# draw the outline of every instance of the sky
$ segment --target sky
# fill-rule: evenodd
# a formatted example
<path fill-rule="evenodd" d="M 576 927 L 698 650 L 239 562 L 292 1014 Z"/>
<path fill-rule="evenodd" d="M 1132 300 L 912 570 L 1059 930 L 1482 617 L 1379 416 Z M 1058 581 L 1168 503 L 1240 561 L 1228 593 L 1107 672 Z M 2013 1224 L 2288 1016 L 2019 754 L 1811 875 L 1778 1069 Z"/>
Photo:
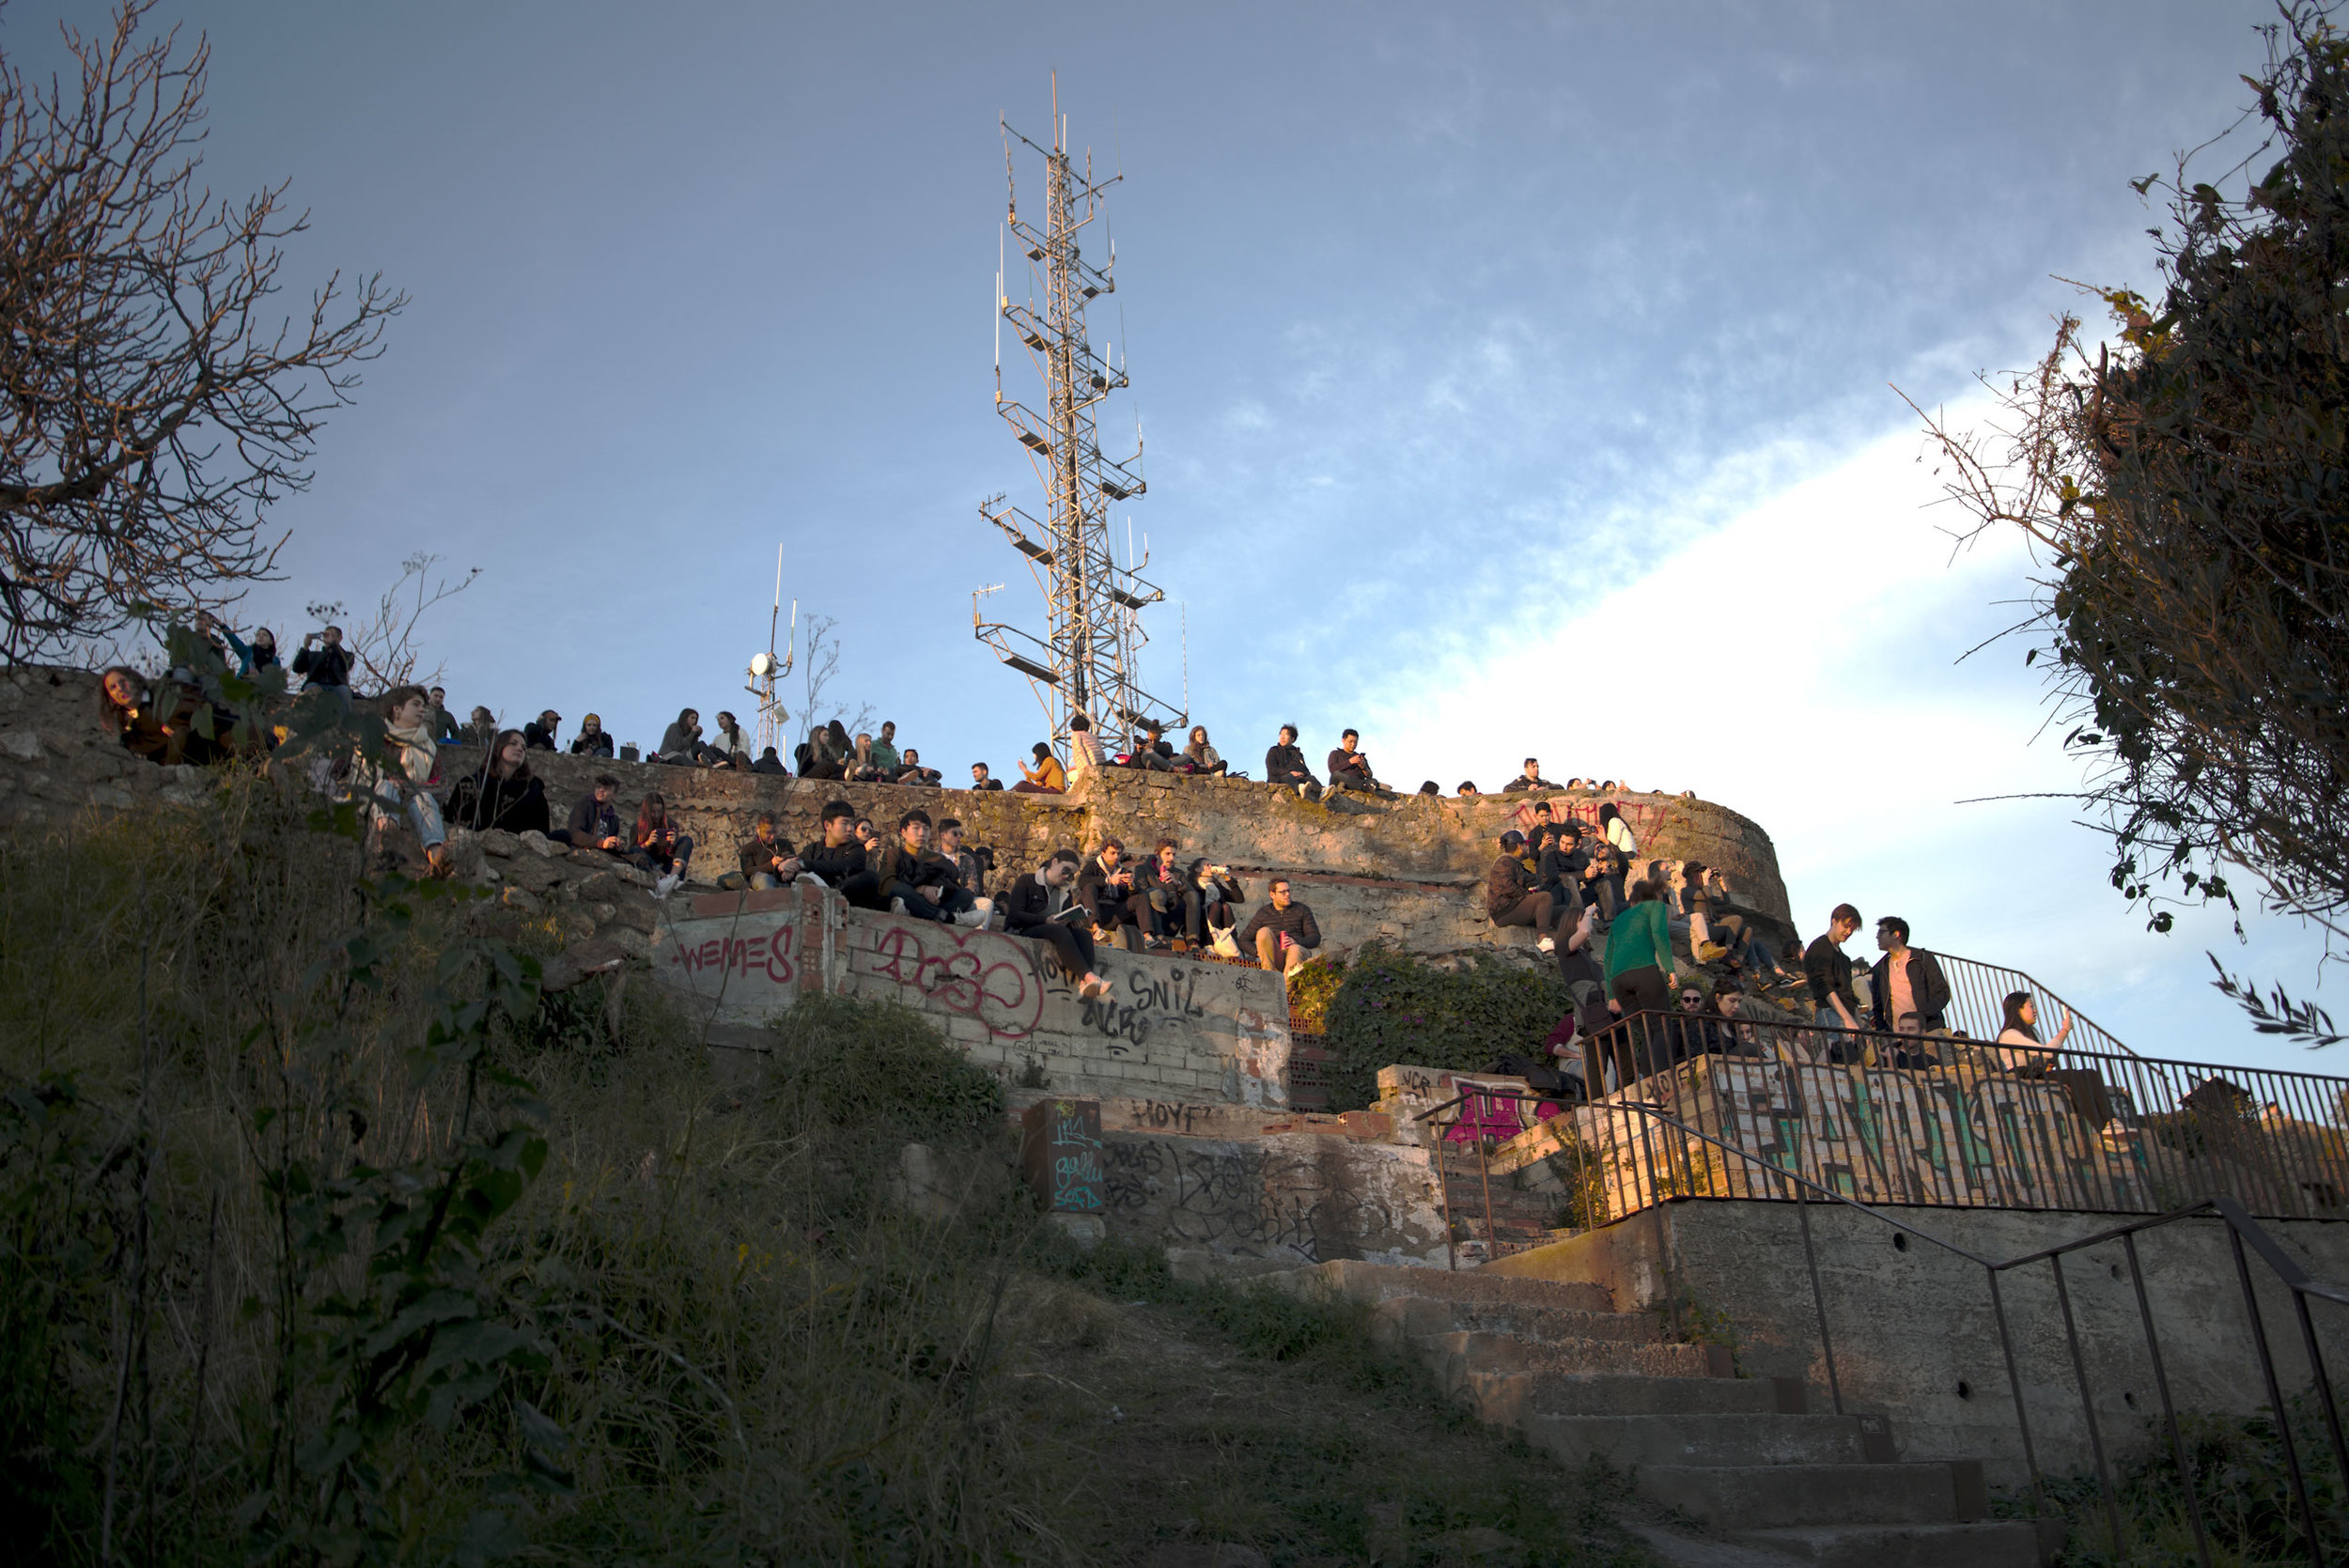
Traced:
<path fill-rule="evenodd" d="M 992 281 L 1006 188 L 998 117 L 1047 140 L 1055 70 L 1072 140 L 1124 178 L 1107 210 L 1120 284 L 1091 323 L 1131 366 L 1104 434 L 1139 428 L 1149 489 L 1129 512 L 1169 603 L 1151 614 L 1143 674 L 1247 768 L 1286 722 L 1316 756 L 1349 724 L 1390 782 L 1500 784 L 1530 752 L 1546 770 L 1699 793 L 1766 827 L 1806 936 L 1837 901 L 1907 918 L 1920 945 L 2023 968 L 2144 1054 L 2349 1074 L 2349 1058 L 2261 1041 L 2210 986 L 2209 949 L 2240 972 L 2314 989 L 2320 944 L 2275 920 L 2192 917 L 2158 937 L 2105 883 L 2108 856 L 2060 799 L 1960 803 L 2075 785 L 2018 645 L 1959 657 L 2010 621 L 2030 563 L 2007 537 L 1962 547 L 1906 396 L 1967 426 L 1989 417 L 1974 377 L 2035 360 L 2083 281 L 2155 287 L 2151 210 L 2127 184 L 2235 123 L 2263 54 L 2264 0 L 1788 4 L 976 6 L 165 4 L 156 17 L 211 42 L 208 183 L 226 195 L 285 180 L 312 223 L 288 247 L 289 281 L 377 271 L 411 298 L 356 399 L 321 432 L 312 488 L 277 507 L 286 581 L 256 586 L 238 619 L 293 639 L 311 602 L 372 603 L 415 552 L 479 579 L 422 623 L 452 703 L 519 722 L 547 706 L 648 744 L 681 706 L 749 712 L 742 667 L 765 644 L 779 546 L 785 600 L 837 624 L 836 697 L 872 707 L 954 780 L 982 758 L 1003 775 L 1043 730 L 1027 687 L 971 638 L 972 591 L 1007 582 L 988 612 L 1041 630 L 1042 603 L 977 505 L 996 492 L 1040 512 L 1030 466 L 994 413 Z M 21 0 L 0 14 L 0 46 L 27 66 L 54 63 L 59 7 Z"/>

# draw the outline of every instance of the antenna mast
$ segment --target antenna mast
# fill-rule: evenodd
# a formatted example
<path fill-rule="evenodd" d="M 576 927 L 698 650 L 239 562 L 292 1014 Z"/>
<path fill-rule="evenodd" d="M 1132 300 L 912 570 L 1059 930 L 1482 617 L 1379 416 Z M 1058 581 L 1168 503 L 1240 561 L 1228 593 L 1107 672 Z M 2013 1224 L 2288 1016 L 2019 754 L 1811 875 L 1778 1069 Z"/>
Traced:
<path fill-rule="evenodd" d="M 1047 518 L 1040 522 L 998 494 L 980 504 L 980 513 L 1024 556 L 1046 602 L 1049 629 L 1044 640 L 1003 623 L 977 622 L 976 637 L 1029 681 L 1057 741 L 1072 717 L 1082 712 L 1104 737 L 1149 721 L 1178 729 L 1189 716 L 1148 693 L 1138 682 L 1137 657 L 1146 642 L 1139 613 L 1165 594 L 1136 574 L 1148 559 L 1131 560 L 1131 519 L 1126 565 L 1115 559 L 1111 506 L 1144 494 L 1140 435 L 1133 456 L 1121 459 L 1103 455 L 1096 414 L 1110 394 L 1129 386 L 1122 360 L 1097 354 L 1084 323 L 1087 302 L 1113 290 L 1114 249 L 1098 269 L 1081 257 L 1080 232 L 1102 214 L 1104 194 L 1123 173 L 1096 180 L 1088 151 L 1081 169 L 1070 151 L 1054 77 L 1052 146 L 1041 146 L 1003 124 L 1008 183 L 1012 178 L 1016 143 L 1045 161 L 1045 216 L 1041 227 L 1020 218 L 1014 181 L 1004 229 L 1029 262 L 1027 299 L 1015 304 L 998 268 L 997 315 L 1028 351 L 1045 389 L 1042 415 L 1004 395 L 997 364 L 996 410 L 1026 450 L 1046 495 Z"/>

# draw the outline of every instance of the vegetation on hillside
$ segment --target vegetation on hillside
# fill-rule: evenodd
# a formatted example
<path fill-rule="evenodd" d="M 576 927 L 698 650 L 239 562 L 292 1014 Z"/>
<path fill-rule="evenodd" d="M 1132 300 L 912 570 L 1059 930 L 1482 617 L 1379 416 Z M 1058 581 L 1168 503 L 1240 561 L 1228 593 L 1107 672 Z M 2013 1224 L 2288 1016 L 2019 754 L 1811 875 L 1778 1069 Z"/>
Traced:
<path fill-rule="evenodd" d="M 1394 1063 L 1469 1072 L 1485 1070 L 1501 1051 L 1530 1055 L 1574 1005 L 1571 991 L 1553 969 L 1519 967 L 1481 954 L 1463 967 L 1439 967 L 1396 948 L 1368 944 L 1355 954 L 1325 1006 L 1333 1110 L 1355 1109 L 1376 1103 L 1377 1070 Z"/>

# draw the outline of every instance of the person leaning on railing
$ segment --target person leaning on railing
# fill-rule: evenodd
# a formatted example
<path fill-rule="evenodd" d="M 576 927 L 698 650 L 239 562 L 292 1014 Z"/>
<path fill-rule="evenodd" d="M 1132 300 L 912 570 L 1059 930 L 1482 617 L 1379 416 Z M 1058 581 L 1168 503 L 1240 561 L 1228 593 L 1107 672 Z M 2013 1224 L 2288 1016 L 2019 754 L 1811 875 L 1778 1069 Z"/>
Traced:
<path fill-rule="evenodd" d="M 2004 997 L 2003 1026 L 1991 1053 L 2002 1066 L 2022 1076 L 2039 1076 L 2054 1065 L 2054 1053 L 2061 1049 L 2077 1021 L 2067 1008 L 2053 1040 L 2043 1042 L 2038 1033 L 2036 1002 L 2030 993 L 2017 990 Z"/>
<path fill-rule="evenodd" d="M 1814 1024 L 1823 1028 L 1861 1029 L 1859 1002 L 1853 989 L 1854 964 L 1841 947 L 1859 930 L 1862 917 L 1855 906 L 1845 902 L 1833 908 L 1828 932 L 1813 939 L 1802 955 L 1802 965 L 1814 1004 Z"/>

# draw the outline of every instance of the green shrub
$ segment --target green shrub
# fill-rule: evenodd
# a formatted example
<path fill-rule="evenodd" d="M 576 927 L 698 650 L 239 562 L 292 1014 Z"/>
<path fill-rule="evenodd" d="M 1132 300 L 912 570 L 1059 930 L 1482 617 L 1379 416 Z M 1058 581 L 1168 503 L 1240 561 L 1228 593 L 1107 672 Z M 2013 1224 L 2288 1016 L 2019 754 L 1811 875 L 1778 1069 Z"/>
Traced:
<path fill-rule="evenodd" d="M 1480 954 L 1462 970 L 1440 970 L 1397 949 L 1370 945 L 1357 952 L 1328 1008 L 1327 1047 L 1331 1053 L 1331 1106 L 1337 1110 L 1357 1109 L 1376 1102 L 1377 1070 L 1398 1063 L 1458 1071 L 1481 1071 L 1503 1051 L 1531 1055 L 1573 1005 L 1571 992 L 1552 970 L 1519 968 Z"/>

